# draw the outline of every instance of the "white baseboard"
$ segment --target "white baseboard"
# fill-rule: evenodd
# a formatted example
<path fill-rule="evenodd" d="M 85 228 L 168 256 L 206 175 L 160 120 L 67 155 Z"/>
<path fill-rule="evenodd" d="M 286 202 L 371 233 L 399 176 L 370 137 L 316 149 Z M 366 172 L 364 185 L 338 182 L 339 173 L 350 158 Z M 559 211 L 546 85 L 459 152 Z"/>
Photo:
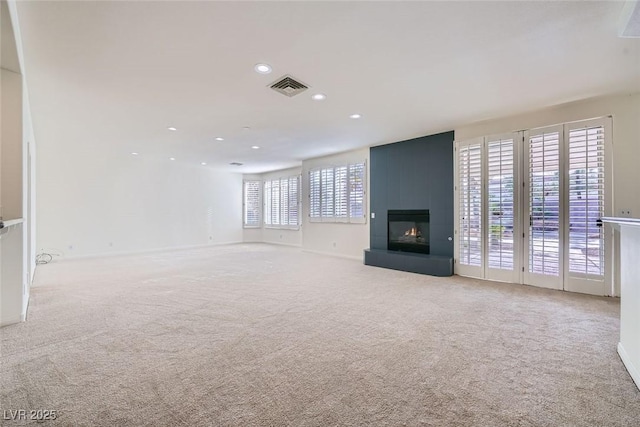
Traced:
<path fill-rule="evenodd" d="M 207 243 L 203 244 L 182 246 L 168 247 L 150 249 L 127 251 L 106 252 L 97 254 L 75 255 L 65 255 L 63 259 L 87 259 L 96 258 L 113 257 L 135 255 L 139 255 L 166 252 L 188 250 L 219 246 L 242 244 L 242 241 L 235 241 L 231 242 Z"/>
<path fill-rule="evenodd" d="M 618 353 L 624 365 L 638 388 L 640 389 L 640 372 L 637 367 L 633 365 L 631 359 L 626 352 L 622 344 L 619 341 L 617 348 Z"/>
<path fill-rule="evenodd" d="M 255 243 L 260 243 L 277 245 L 281 246 L 296 247 L 300 248 L 301 244 L 291 243 L 272 241 L 262 241 L 260 242 L 252 242 Z"/>
<path fill-rule="evenodd" d="M 360 256 L 355 256 L 336 253 L 307 249 L 303 249 L 303 252 L 313 253 L 316 254 L 330 256 L 340 258 L 344 258 L 363 262 L 363 259 L 364 255 Z"/>

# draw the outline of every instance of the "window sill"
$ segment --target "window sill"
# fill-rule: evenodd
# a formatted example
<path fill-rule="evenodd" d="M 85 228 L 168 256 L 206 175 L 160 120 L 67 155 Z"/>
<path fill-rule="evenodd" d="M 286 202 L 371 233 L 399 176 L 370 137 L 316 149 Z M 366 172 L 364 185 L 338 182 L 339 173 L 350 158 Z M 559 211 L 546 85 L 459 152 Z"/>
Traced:
<path fill-rule="evenodd" d="M 282 230 L 287 230 L 298 231 L 300 228 L 300 226 L 281 226 L 265 225 L 264 227 L 265 229 Z"/>
<path fill-rule="evenodd" d="M 366 224 L 366 218 L 353 218 L 349 220 L 342 219 L 322 218 L 310 218 L 309 221 L 311 223 L 317 223 L 340 224 Z"/>

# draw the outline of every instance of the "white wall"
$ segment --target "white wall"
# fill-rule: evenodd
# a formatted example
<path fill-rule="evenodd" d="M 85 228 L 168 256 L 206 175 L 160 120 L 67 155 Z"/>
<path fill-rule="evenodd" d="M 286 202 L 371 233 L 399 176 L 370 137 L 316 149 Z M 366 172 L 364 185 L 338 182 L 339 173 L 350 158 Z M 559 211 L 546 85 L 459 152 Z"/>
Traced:
<path fill-rule="evenodd" d="M 304 250 L 346 257 L 363 260 L 363 250 L 369 247 L 369 218 L 364 224 L 350 223 L 326 223 L 310 222 L 308 214 L 309 210 L 309 171 L 315 168 L 365 161 L 367 165 L 366 213 L 368 218 L 370 205 L 369 194 L 369 148 L 357 150 L 303 161 L 302 170 L 302 204 L 303 208 L 302 225 L 302 246 Z"/>
<path fill-rule="evenodd" d="M 126 152 L 111 151 L 98 145 L 82 149 L 82 143 L 70 147 L 63 141 L 48 141 L 45 145 L 40 134 L 37 161 L 38 204 L 37 209 L 37 252 L 61 252 L 67 257 L 116 253 L 123 253 L 211 244 L 242 242 L 241 213 L 242 175 L 217 171 L 207 167 L 192 165 L 166 159 L 148 158 L 143 155 L 133 156 Z"/>
<path fill-rule="evenodd" d="M 22 76 L 12 71 L 0 69 L 0 78 L 1 105 L 0 110 L 1 125 L 0 162 L 0 208 L 1 216 L 6 220 L 18 219 L 23 217 L 23 197 L 22 193 L 23 173 L 22 103 L 23 99 L 22 84 Z"/>

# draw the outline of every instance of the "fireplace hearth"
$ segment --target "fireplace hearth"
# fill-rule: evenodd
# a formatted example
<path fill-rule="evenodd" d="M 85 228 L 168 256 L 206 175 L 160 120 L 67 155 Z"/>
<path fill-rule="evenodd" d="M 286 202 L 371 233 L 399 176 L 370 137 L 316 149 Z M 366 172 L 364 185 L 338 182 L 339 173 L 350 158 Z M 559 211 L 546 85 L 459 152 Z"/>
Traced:
<path fill-rule="evenodd" d="M 430 253 L 429 235 L 429 210 L 388 210 L 388 236 L 387 249 L 393 251 L 410 252 L 428 254 Z"/>

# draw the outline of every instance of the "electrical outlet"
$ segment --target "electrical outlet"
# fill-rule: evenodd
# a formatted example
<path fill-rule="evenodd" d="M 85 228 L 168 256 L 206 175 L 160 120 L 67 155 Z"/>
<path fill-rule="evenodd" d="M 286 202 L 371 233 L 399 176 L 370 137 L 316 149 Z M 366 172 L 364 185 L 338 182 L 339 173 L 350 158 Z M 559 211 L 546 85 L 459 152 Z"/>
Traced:
<path fill-rule="evenodd" d="M 371 219 L 375 219 L 375 212 L 371 212 Z"/>

